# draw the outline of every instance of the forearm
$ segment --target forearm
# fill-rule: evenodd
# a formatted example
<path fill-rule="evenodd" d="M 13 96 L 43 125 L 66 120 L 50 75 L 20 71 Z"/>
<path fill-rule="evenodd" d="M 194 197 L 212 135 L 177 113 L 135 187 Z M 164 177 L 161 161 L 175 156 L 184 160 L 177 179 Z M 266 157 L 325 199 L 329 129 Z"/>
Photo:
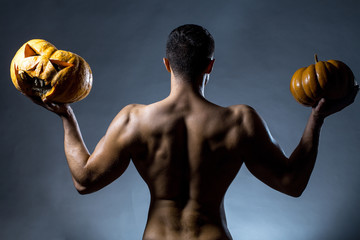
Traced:
<path fill-rule="evenodd" d="M 76 118 L 71 108 L 69 107 L 66 114 L 60 115 L 63 123 L 64 131 L 64 146 L 66 158 L 75 184 L 76 185 L 82 182 L 86 179 L 88 174 L 85 167 L 90 155 L 86 147 L 81 135 L 80 129 L 77 122 Z"/>
<path fill-rule="evenodd" d="M 310 116 L 301 139 L 298 145 L 292 154 L 289 159 L 289 168 L 291 183 L 289 191 L 294 191 L 296 195 L 300 195 L 306 187 L 314 167 L 316 161 L 318 150 L 319 140 L 320 136 L 320 132 L 324 119 L 318 116 L 312 112 Z"/>
<path fill-rule="evenodd" d="M 356 96 L 359 89 L 359 85 L 355 85 L 352 90 L 346 97 L 335 101 L 329 101 L 322 99 L 312 108 L 312 112 L 311 114 L 303 135 L 299 144 L 292 155 L 291 155 L 289 163 L 292 175 L 292 181 L 293 189 L 301 193 L 305 188 L 307 184 L 313 169 L 316 160 L 318 148 L 320 132 L 321 127 L 325 118 L 335 113 L 340 111 L 354 102 Z"/>

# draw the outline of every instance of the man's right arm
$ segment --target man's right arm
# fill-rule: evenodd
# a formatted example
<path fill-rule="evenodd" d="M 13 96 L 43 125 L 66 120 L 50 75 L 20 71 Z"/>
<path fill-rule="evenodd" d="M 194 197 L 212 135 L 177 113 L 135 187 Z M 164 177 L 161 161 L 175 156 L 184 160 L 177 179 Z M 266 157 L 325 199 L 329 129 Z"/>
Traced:
<path fill-rule="evenodd" d="M 112 122 L 103 138 L 100 140 L 92 154 L 89 153 L 83 140 L 79 126 L 74 113 L 69 105 L 65 104 L 57 104 L 49 102 L 45 100 L 31 99 L 36 103 L 57 114 L 62 119 L 64 130 L 64 145 L 66 158 L 68 163 L 75 187 L 82 194 L 90 193 L 98 190 L 109 184 L 121 175 L 126 169 L 130 162 L 130 149 L 133 143 L 135 137 L 136 127 L 131 120 L 132 110 L 137 107 L 134 105 L 130 105 L 122 109 Z"/>
<path fill-rule="evenodd" d="M 358 91 L 357 85 L 348 97 L 339 101 L 332 103 L 327 102 L 323 99 L 319 101 L 318 105 L 313 108 L 299 144 L 288 159 L 279 146 L 272 137 L 265 123 L 257 113 L 251 108 L 247 108 L 244 112 L 244 124 L 247 139 L 244 148 L 242 148 L 242 156 L 247 167 L 252 174 L 266 184 L 275 189 L 286 194 L 296 197 L 300 196 L 306 187 L 314 167 L 317 155 L 320 132 L 321 127 L 326 117 L 341 110 L 353 102 Z"/>

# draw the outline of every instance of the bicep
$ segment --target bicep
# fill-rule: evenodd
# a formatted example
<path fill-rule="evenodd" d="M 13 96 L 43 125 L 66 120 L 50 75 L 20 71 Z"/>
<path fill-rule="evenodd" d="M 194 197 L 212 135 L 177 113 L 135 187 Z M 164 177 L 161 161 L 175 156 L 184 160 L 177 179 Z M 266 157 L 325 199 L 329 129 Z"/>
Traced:
<path fill-rule="evenodd" d="M 126 144 L 123 142 L 118 142 L 116 138 L 110 134 L 107 133 L 99 142 L 96 147 L 94 151 L 91 155 L 85 167 L 94 179 L 94 181 L 97 179 L 102 179 L 113 180 L 120 176 L 126 169 L 130 161 L 130 156 L 127 150 Z"/>
<path fill-rule="evenodd" d="M 257 178 L 274 189 L 284 192 L 284 185 L 286 181 L 289 170 L 289 161 L 278 144 L 272 136 L 266 124 L 256 112 L 251 109 L 248 114 L 247 118 L 244 122 L 247 127 L 248 135 L 246 142 L 245 140 L 244 161 L 246 166 L 251 173 Z"/>
<path fill-rule="evenodd" d="M 121 176 L 128 166 L 130 162 L 130 149 L 132 145 L 133 133 L 129 121 L 129 112 L 120 112 L 110 125 L 104 137 L 99 142 L 90 156 L 85 166 L 88 177 L 88 183 L 95 188 L 99 189 L 107 185 L 120 176 Z"/>

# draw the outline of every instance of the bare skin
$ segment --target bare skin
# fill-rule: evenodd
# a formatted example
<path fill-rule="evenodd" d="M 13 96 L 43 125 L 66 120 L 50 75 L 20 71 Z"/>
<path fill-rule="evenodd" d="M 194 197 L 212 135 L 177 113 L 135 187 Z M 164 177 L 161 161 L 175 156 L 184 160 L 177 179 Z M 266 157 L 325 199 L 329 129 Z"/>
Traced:
<path fill-rule="evenodd" d="M 212 68 L 213 60 L 207 69 L 192 83 L 174 74 L 167 59 L 164 59 L 165 67 L 171 74 L 171 94 L 162 101 L 149 105 L 130 105 L 121 110 L 110 125 L 105 135 L 100 141 L 91 155 L 83 142 L 74 113 L 69 105 L 59 105 L 51 103 L 46 100 L 36 102 L 51 111 L 59 115 L 63 122 L 65 137 L 64 141 L 66 157 L 71 171 L 75 187 L 82 194 L 91 193 L 104 187 L 122 175 L 131 159 L 150 190 L 151 200 L 146 228 L 142 240 L 228 240 L 232 239 L 227 227 L 224 209 L 224 196 L 229 186 L 244 163 L 253 175 L 271 187 L 283 193 L 296 197 L 300 196 L 307 184 L 314 166 L 317 153 L 320 129 L 326 117 L 353 103 L 359 87 L 355 86 L 353 91 L 346 99 L 333 103 L 322 100 L 313 108 L 299 144 L 290 157 L 286 157 L 278 145 L 271 136 L 265 124 L 255 110 L 245 105 L 238 105 L 224 108 L 207 101 L 203 95 L 204 87 Z"/>

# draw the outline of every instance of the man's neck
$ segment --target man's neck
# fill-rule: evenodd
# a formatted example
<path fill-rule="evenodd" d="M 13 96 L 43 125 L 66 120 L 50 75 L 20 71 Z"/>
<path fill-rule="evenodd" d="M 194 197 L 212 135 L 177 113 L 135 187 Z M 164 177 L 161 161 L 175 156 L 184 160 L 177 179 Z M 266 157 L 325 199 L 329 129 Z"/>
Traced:
<path fill-rule="evenodd" d="M 181 95 L 185 93 L 193 95 L 198 95 L 204 98 L 204 86 L 205 88 L 204 79 L 204 75 L 197 77 L 199 78 L 191 79 L 186 79 L 178 76 L 174 76 L 173 72 L 171 75 L 171 89 L 170 96 L 176 96 L 181 94 Z"/>

